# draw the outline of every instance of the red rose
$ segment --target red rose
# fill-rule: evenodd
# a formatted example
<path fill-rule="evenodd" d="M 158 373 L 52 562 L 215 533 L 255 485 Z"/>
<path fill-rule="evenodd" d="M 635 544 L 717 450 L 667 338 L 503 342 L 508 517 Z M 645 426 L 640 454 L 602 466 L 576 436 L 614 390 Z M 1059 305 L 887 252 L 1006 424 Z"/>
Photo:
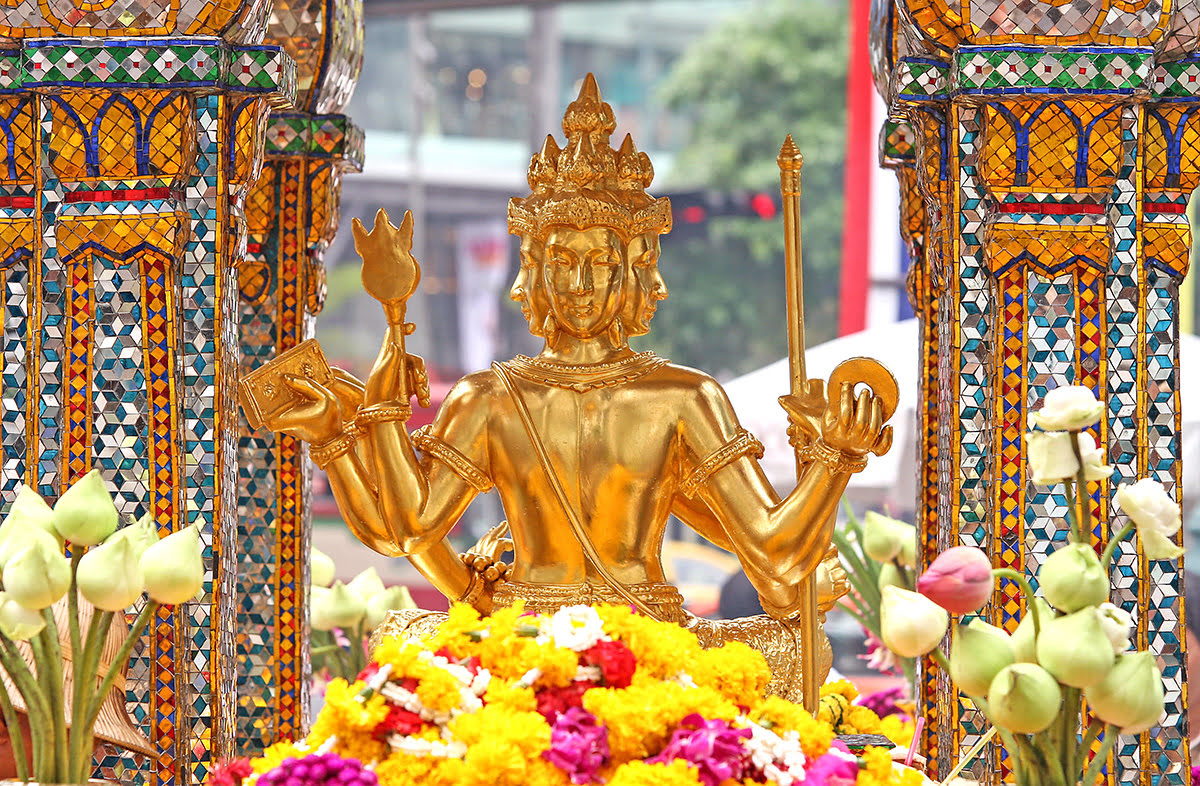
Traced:
<path fill-rule="evenodd" d="M 605 685 L 614 688 L 624 688 L 629 686 L 636 668 L 636 658 L 630 649 L 621 641 L 601 641 L 582 653 L 580 658 L 582 664 L 600 667 Z"/>
<path fill-rule="evenodd" d="M 577 681 L 565 687 L 555 688 L 544 688 L 536 693 L 537 711 L 545 717 L 548 723 L 553 724 L 560 714 L 573 707 L 582 707 L 582 694 L 595 685 L 585 681 Z"/>
<path fill-rule="evenodd" d="M 378 740 L 384 741 L 393 734 L 398 734 L 406 736 L 419 732 L 427 723 L 417 714 L 397 706 L 390 706 L 388 715 L 373 729 L 373 737 Z"/>
<path fill-rule="evenodd" d="M 361 681 L 365 681 L 374 675 L 379 671 L 380 667 L 377 663 L 371 662 L 357 675 L 356 680 Z"/>

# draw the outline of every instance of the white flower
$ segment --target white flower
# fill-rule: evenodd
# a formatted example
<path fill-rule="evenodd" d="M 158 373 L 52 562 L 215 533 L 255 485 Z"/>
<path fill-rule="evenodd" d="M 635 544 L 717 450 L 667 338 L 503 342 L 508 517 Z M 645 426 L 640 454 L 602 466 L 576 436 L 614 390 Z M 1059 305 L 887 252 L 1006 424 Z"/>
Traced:
<path fill-rule="evenodd" d="M 1146 556 L 1150 559 L 1172 559 L 1180 556 L 1184 551 L 1170 539 L 1181 529 L 1181 513 L 1178 505 L 1167 493 L 1163 485 L 1154 479 L 1144 478 L 1133 484 L 1122 484 L 1114 497 L 1119 507 L 1135 524 Z"/>
<path fill-rule="evenodd" d="M 205 575 L 203 557 L 203 547 L 200 540 L 198 523 L 168 535 L 146 549 L 139 560 L 147 593 L 151 599 L 161 604 L 174 605 L 192 600 L 203 588 Z"/>
<path fill-rule="evenodd" d="M 881 610 L 881 637 L 885 646 L 902 657 L 916 657 L 932 651 L 945 635 L 949 620 L 947 612 L 931 600 L 920 594 L 889 585 L 882 591 Z"/>
<path fill-rule="evenodd" d="M 68 488 L 59 499 L 53 510 L 55 528 L 61 536 L 73 544 L 80 546 L 92 546 L 100 543 L 116 531 L 120 518 L 99 470 L 93 469 Z"/>
<path fill-rule="evenodd" d="M 1027 436 L 1027 444 L 1031 481 L 1039 485 L 1048 485 L 1061 481 L 1076 478 L 1080 465 L 1071 446 L 1071 434 L 1067 432 L 1030 432 Z M 1104 463 L 1104 453 L 1090 433 L 1081 432 L 1075 435 L 1083 461 L 1084 476 L 1087 481 L 1098 481 L 1109 477 L 1114 469 Z"/>
<path fill-rule="evenodd" d="M 404 609 L 415 609 L 416 605 L 406 587 L 397 585 L 386 589 L 382 592 L 365 599 L 365 606 L 366 612 L 365 623 L 367 630 L 374 630 L 385 621 L 390 611 Z M 353 589 L 353 581 L 350 588 Z"/>
<path fill-rule="evenodd" d="M 550 618 L 549 633 L 555 645 L 577 652 L 585 651 L 600 641 L 607 641 L 611 638 L 604 632 L 602 620 L 594 608 L 582 605 L 561 608 Z"/>
<path fill-rule="evenodd" d="M 1061 386 L 1047 392 L 1041 409 L 1031 413 L 1029 419 L 1031 423 L 1046 431 L 1079 431 L 1097 423 L 1104 413 L 1104 404 L 1098 400 L 1091 389 L 1083 386 Z"/>
<path fill-rule="evenodd" d="M 364 570 L 357 575 L 346 585 L 349 590 L 358 594 L 365 605 L 371 598 L 384 593 L 385 587 L 373 566 Z"/>
<path fill-rule="evenodd" d="M 339 628 L 345 631 L 352 631 L 363 619 L 366 612 L 366 604 L 360 596 L 346 585 L 339 581 L 330 588 L 310 587 L 310 624 L 313 629 L 321 631 L 328 631 Z"/>
<path fill-rule="evenodd" d="M 71 583 L 71 569 L 69 561 L 52 545 L 53 539 L 48 536 L 46 540 L 34 540 L 32 544 L 12 557 L 5 566 L 3 577 L 6 591 L 11 599 L 28 609 L 37 611 L 52 605 L 65 595 Z"/>
<path fill-rule="evenodd" d="M 336 577 L 336 569 L 335 564 L 331 558 L 314 546 L 311 548 L 310 565 L 310 581 L 313 586 L 329 587 Z"/>
<path fill-rule="evenodd" d="M 784 786 L 790 786 L 804 779 L 804 770 L 807 762 L 796 731 L 786 731 L 781 735 L 757 723 L 750 721 L 744 717 L 738 717 L 739 724 L 750 729 L 752 736 L 742 742 L 755 768 L 761 770 L 769 782 Z M 838 752 L 831 748 L 830 753 Z"/>
<path fill-rule="evenodd" d="M 1115 654 L 1119 655 L 1130 648 L 1130 637 L 1134 623 L 1134 619 L 1130 613 L 1110 602 L 1105 602 L 1098 607 L 1097 612 L 1100 617 L 1101 628 L 1111 643 Z"/>
<path fill-rule="evenodd" d="M 81 557 L 77 570 L 76 580 L 80 593 L 98 609 L 115 612 L 124 610 L 141 597 L 143 590 L 143 576 L 133 544 L 128 537 L 113 536 L 100 545 L 89 550 Z"/>
<path fill-rule="evenodd" d="M 7 593 L 0 591 L 0 632 L 14 642 L 27 640 L 39 634 L 46 626 L 46 621 L 42 613 L 25 608 L 8 597 Z"/>

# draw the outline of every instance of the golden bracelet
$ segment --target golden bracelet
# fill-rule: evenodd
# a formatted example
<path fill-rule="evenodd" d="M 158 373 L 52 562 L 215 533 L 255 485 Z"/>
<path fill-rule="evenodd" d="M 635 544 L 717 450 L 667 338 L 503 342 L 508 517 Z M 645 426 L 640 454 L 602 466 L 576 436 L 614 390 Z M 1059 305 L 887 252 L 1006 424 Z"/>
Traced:
<path fill-rule="evenodd" d="M 486 589 L 486 584 L 481 575 L 468 565 L 471 577 L 467 587 L 455 602 L 469 605 L 474 607 L 476 602 L 484 593 Z"/>
<path fill-rule="evenodd" d="M 708 456 L 680 485 L 679 490 L 685 497 L 690 499 L 704 482 L 721 469 L 742 456 L 751 455 L 760 459 L 764 454 L 764 449 L 761 443 L 744 429 L 740 429 L 731 440 Z"/>
<path fill-rule="evenodd" d="M 323 469 L 334 460 L 349 452 L 355 443 L 355 438 L 353 434 L 343 433 L 319 445 L 310 447 L 310 456 L 312 460 L 319 468 Z"/>
<path fill-rule="evenodd" d="M 456 474 L 479 493 L 486 493 L 492 489 L 494 485 L 490 478 L 469 459 L 454 447 L 430 433 L 430 426 L 425 426 L 411 433 L 410 438 L 414 446 L 427 455 L 444 463 Z"/>
<path fill-rule="evenodd" d="M 394 403 L 381 403 L 359 408 L 355 421 L 360 427 L 371 424 L 385 422 L 406 422 L 410 419 L 412 412 L 410 405 Z"/>
<path fill-rule="evenodd" d="M 809 447 L 809 458 L 821 462 L 829 472 L 834 474 L 855 473 L 862 471 L 867 465 L 867 457 L 856 458 L 851 455 L 831 447 L 819 439 Z"/>

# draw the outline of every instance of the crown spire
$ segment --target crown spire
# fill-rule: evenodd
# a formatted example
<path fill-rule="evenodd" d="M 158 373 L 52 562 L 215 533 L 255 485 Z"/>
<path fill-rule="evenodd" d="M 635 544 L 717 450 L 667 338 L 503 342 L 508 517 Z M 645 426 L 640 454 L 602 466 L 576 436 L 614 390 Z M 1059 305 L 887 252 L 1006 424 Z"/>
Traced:
<path fill-rule="evenodd" d="M 531 195 L 510 200 L 509 232 L 524 234 L 533 231 L 543 235 L 551 225 L 567 225 L 581 230 L 600 225 L 614 229 L 626 239 L 649 232 L 664 233 L 670 230 L 671 221 L 669 201 L 664 198 L 655 199 L 644 191 L 653 179 L 653 168 L 647 155 L 637 150 L 630 135 L 626 135 L 619 152 L 612 148 L 609 140 L 617 125 L 611 106 L 603 101 L 595 76 L 589 72 L 584 78 L 577 97 L 566 109 L 561 124 L 567 140 L 561 148 L 550 134 L 537 154 L 532 155 L 528 176 Z"/>

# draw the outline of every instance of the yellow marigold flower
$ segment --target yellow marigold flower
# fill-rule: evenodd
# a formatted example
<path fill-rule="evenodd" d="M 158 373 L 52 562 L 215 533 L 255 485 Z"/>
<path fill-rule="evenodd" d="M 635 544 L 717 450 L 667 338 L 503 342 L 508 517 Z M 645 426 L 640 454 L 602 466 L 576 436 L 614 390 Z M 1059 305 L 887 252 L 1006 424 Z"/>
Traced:
<path fill-rule="evenodd" d="M 846 700 L 852 702 L 859 696 L 859 692 L 851 681 L 843 679 L 835 681 L 828 682 L 821 686 L 820 691 L 820 697 L 838 695 L 843 696 Z"/>
<path fill-rule="evenodd" d="M 364 761 L 372 761 L 378 754 L 378 744 L 371 738 L 375 727 L 386 718 L 389 710 L 384 698 L 378 693 L 362 703 L 357 698 L 364 685 L 360 682 L 349 684 L 343 679 L 339 678 L 330 682 L 326 688 L 324 708 L 314 723 L 306 742 L 315 748 L 332 736 L 337 737 L 339 753 L 352 749 L 365 755 L 352 754 Z"/>
<path fill-rule="evenodd" d="M 408 677 L 417 677 L 424 669 L 425 665 L 418 657 L 418 653 L 423 649 L 421 645 L 411 640 L 398 637 L 390 637 L 381 641 L 372 654 L 372 659 L 381 666 L 389 663 L 392 667 L 391 679 L 398 680 Z"/>
<path fill-rule="evenodd" d="M 532 688 L 520 686 L 515 683 L 493 677 L 489 683 L 484 699 L 487 704 L 504 707 L 508 709 L 525 712 L 536 712 L 537 704 L 536 698 Z"/>
<path fill-rule="evenodd" d="M 266 748 L 263 752 L 261 758 L 254 758 L 251 763 L 254 773 L 261 774 L 280 765 L 285 759 L 302 757 L 306 754 L 298 750 L 293 742 L 288 741 L 277 743 Z"/>
<path fill-rule="evenodd" d="M 760 701 L 771 675 L 765 659 L 761 653 L 741 642 L 730 642 L 721 647 L 700 651 L 686 666 L 686 671 L 698 685 L 709 687 L 717 691 L 737 705 L 750 708 Z"/>
<path fill-rule="evenodd" d="M 490 637 L 482 642 L 478 651 L 481 665 L 496 677 L 517 681 L 533 668 L 539 669 L 542 675 L 538 681 L 538 686 L 563 687 L 573 681 L 579 665 L 578 655 L 571 650 L 547 644 L 538 644 L 533 638 L 521 637 Z"/>
<path fill-rule="evenodd" d="M 528 768 L 526 759 L 519 747 L 507 739 L 483 739 L 470 746 L 464 759 L 464 763 L 469 774 L 468 779 L 463 782 L 465 786 L 524 786 Z"/>
<path fill-rule="evenodd" d="M 398 753 L 394 753 L 384 761 L 375 766 L 375 771 L 381 786 L 458 786 L 466 781 L 465 768 L 461 760 L 429 756 L 416 756 Z"/>
<path fill-rule="evenodd" d="M 863 763 L 855 786 L 895 786 L 899 783 L 889 752 L 882 748 L 872 747 L 864 750 L 861 756 Z"/>
<path fill-rule="evenodd" d="M 419 682 L 414 691 L 423 705 L 436 712 L 448 712 L 460 706 L 462 702 L 461 683 L 449 673 L 438 667 L 427 667 L 419 677 Z"/>
<path fill-rule="evenodd" d="M 915 728 L 915 723 L 903 721 L 899 715 L 891 715 L 880 720 L 880 732 L 898 746 L 907 746 L 911 743 Z"/>
<path fill-rule="evenodd" d="M 617 768 L 608 782 L 608 786 L 699 786 L 700 782 L 696 770 L 679 758 L 667 764 L 650 764 L 640 761 L 632 761 Z"/>
<path fill-rule="evenodd" d="M 478 712 L 460 715 L 452 721 L 449 728 L 455 737 L 470 747 L 484 741 L 506 741 L 514 746 L 528 758 L 539 756 L 550 747 L 551 728 L 538 712 L 519 711 L 500 705 L 487 704 Z"/>
<path fill-rule="evenodd" d="M 583 695 L 584 708 L 595 715 L 600 723 L 608 728 L 612 761 L 618 762 L 649 757 L 658 753 L 683 718 L 693 713 L 699 713 L 705 718 L 731 720 L 738 715 L 737 707 L 710 688 L 686 688 L 678 683 L 661 682 L 636 684 L 624 689 L 593 688 Z"/>
<path fill-rule="evenodd" d="M 667 679 L 675 676 L 702 651 L 695 636 L 685 629 L 673 623 L 660 622 L 636 613 L 626 606 L 604 605 L 597 607 L 597 611 L 604 623 L 604 629 L 613 638 L 623 641 L 632 650 L 637 662 L 637 672 L 662 679 Z"/>
<path fill-rule="evenodd" d="M 841 728 L 836 729 L 839 733 L 860 734 L 878 734 L 882 733 L 879 717 L 870 708 L 854 705 L 845 708 Z"/>
<path fill-rule="evenodd" d="M 464 658 L 474 654 L 482 637 L 483 632 L 488 630 L 488 624 L 482 620 L 474 608 L 465 604 L 454 604 L 450 609 L 446 620 L 439 625 L 437 633 L 429 640 L 428 647 L 431 651 L 438 651 L 444 647 L 457 658 Z"/>
<path fill-rule="evenodd" d="M 816 719 L 800 706 L 776 696 L 770 696 L 763 701 L 748 715 L 752 720 L 763 723 L 776 731 L 797 731 L 805 755 L 811 760 L 817 758 L 828 751 L 834 736 L 834 731 L 828 723 Z"/>
<path fill-rule="evenodd" d="M 525 786 L 571 786 L 572 782 L 565 772 L 539 756 L 528 762 L 526 776 Z"/>

